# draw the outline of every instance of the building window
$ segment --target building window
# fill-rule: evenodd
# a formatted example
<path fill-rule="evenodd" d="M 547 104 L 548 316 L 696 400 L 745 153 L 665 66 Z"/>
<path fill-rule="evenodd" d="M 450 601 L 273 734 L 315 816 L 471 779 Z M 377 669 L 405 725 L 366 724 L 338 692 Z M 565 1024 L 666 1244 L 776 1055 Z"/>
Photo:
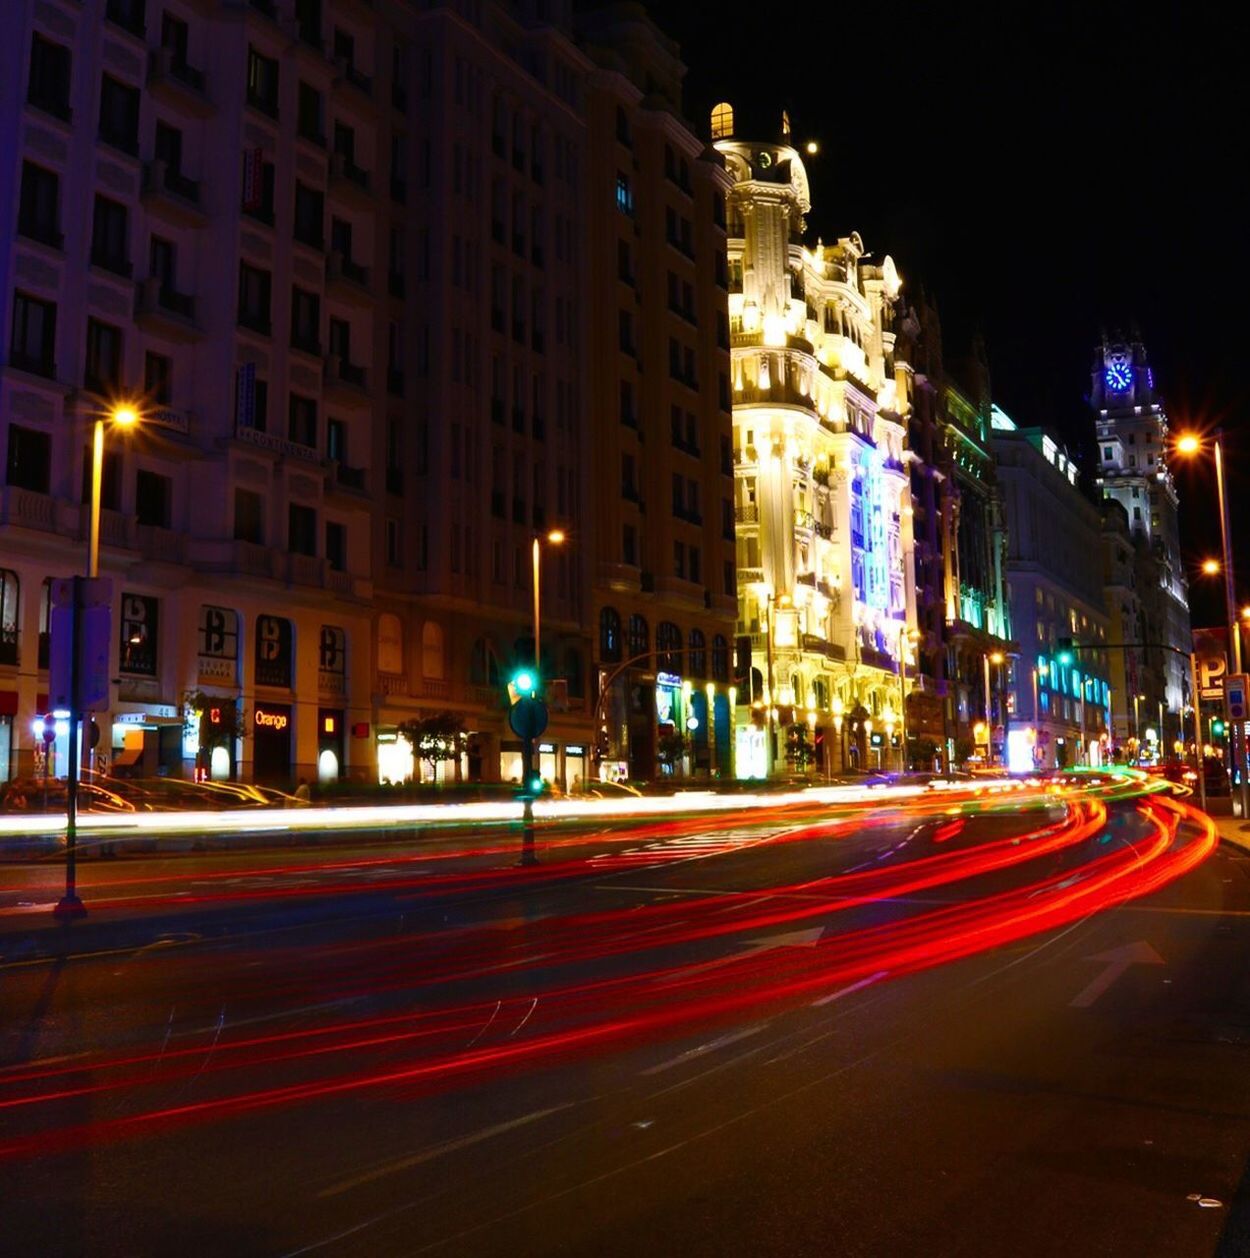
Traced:
<path fill-rule="evenodd" d="M 247 71 L 247 103 L 276 118 L 278 113 L 278 62 L 258 52 L 253 46 L 249 45 Z"/>
<path fill-rule="evenodd" d="M 318 428 L 317 405 L 314 399 L 291 393 L 289 400 L 288 435 L 290 441 L 315 450 L 318 444 Z"/>
<path fill-rule="evenodd" d="M 297 132 L 300 137 L 324 148 L 326 140 L 324 125 L 324 111 L 322 94 L 311 85 L 302 81 L 298 84 Z"/>
<path fill-rule="evenodd" d="M 295 186 L 294 209 L 294 236 L 297 241 L 319 251 L 324 247 L 324 194 L 297 181 Z"/>
<path fill-rule="evenodd" d="M 637 566 L 637 553 L 636 530 L 634 526 L 626 523 L 623 527 L 622 540 L 622 563 L 631 566 Z"/>
<path fill-rule="evenodd" d="M 627 647 L 629 659 L 647 654 L 650 648 L 649 627 L 645 617 L 636 613 L 631 615 L 628 622 Z"/>
<path fill-rule="evenodd" d="M 132 269 L 129 260 L 128 214 L 125 206 L 108 198 L 97 195 L 94 202 L 91 259 L 93 265 L 128 278 Z"/>
<path fill-rule="evenodd" d="M 148 400 L 163 405 L 169 405 L 172 401 L 172 358 L 148 350 L 145 354 L 145 395 Z"/>
<path fill-rule="evenodd" d="M 22 173 L 19 208 L 18 230 L 21 235 L 59 249 L 64 241 L 58 228 L 59 220 L 59 178 L 55 173 L 25 160 L 22 164 Z"/>
<path fill-rule="evenodd" d="M 124 592 L 121 601 L 119 668 L 121 672 L 133 675 L 153 677 L 157 675 L 157 659 L 159 628 L 159 600 L 155 598 Z"/>
<path fill-rule="evenodd" d="M 18 635 L 19 579 L 16 573 L 11 570 L 0 568 L 0 665 L 14 666 L 18 665 Z"/>
<path fill-rule="evenodd" d="M 599 657 L 601 662 L 615 662 L 621 659 L 621 618 L 616 609 L 609 605 L 601 609 L 599 620 Z"/>
<path fill-rule="evenodd" d="M 115 450 L 106 448 L 102 463 L 100 497 L 102 509 L 113 510 L 120 510 L 122 464 L 120 454 Z M 92 483 L 93 456 L 91 447 L 88 443 L 83 449 L 81 492 L 81 500 L 84 505 L 90 505 L 93 488 Z"/>
<path fill-rule="evenodd" d="M 291 341 L 292 346 L 314 355 L 320 355 L 319 329 L 320 325 L 320 300 L 318 295 L 294 286 L 292 292 Z"/>
<path fill-rule="evenodd" d="M 69 98 L 71 79 L 71 54 L 69 48 L 46 39 L 37 32 L 32 37 L 28 91 L 28 101 L 44 112 L 68 122 L 71 117 Z"/>
<path fill-rule="evenodd" d="M 400 567 L 402 563 L 401 528 L 399 520 L 389 517 L 386 521 L 385 533 L 386 559 L 387 564 L 392 567 Z"/>
<path fill-rule="evenodd" d="M 634 197 L 629 176 L 623 172 L 618 171 L 615 188 L 615 200 L 617 209 L 626 214 L 632 216 L 634 212 Z"/>
<path fill-rule="evenodd" d="M 696 678 L 705 678 L 707 674 L 707 664 L 706 641 L 703 631 L 697 628 L 692 628 L 689 633 L 688 642 L 688 659 L 687 670 L 690 675 Z"/>
<path fill-rule="evenodd" d="M 334 571 L 343 572 L 347 570 L 347 530 L 345 525 L 339 522 L 327 521 L 326 526 L 326 536 L 325 553 L 329 568 Z"/>
<path fill-rule="evenodd" d="M 271 328 L 271 273 L 241 261 L 240 265 L 238 323 L 245 328 L 268 335 Z"/>
<path fill-rule="evenodd" d="M 257 617 L 255 637 L 255 681 L 257 685 L 281 688 L 290 688 L 293 669 L 293 632 L 290 620 L 272 615 L 261 615 Z"/>
<path fill-rule="evenodd" d="M 422 639 L 421 643 L 422 655 L 422 677 L 433 680 L 441 680 L 445 677 L 444 636 L 441 625 L 432 620 L 425 622 L 422 628 Z"/>
<path fill-rule="evenodd" d="M 315 558 L 317 551 L 317 514 L 315 509 L 302 504 L 290 503 L 288 510 L 288 549 L 291 553 Z"/>
<path fill-rule="evenodd" d="M 54 303 L 40 300 L 19 290 L 14 293 L 13 318 L 9 358 L 12 366 L 50 378 L 56 373 L 54 364 L 56 308 Z"/>
<path fill-rule="evenodd" d="M 666 621 L 659 624 L 656 635 L 657 669 L 679 675 L 682 670 L 682 635 L 678 625 Z"/>
<path fill-rule="evenodd" d="M 729 656 L 727 640 L 723 635 L 718 634 L 713 637 L 711 661 L 713 681 L 724 682 L 729 681 Z"/>
<path fill-rule="evenodd" d="M 86 361 L 84 373 L 84 383 L 86 388 L 103 393 L 115 393 L 120 389 L 121 341 L 121 330 L 117 327 L 89 317 L 87 324 Z"/>
<path fill-rule="evenodd" d="M 100 102 L 99 129 L 99 138 L 114 147 L 133 156 L 138 154 L 138 134 L 140 94 L 138 88 L 129 86 L 105 74 L 102 78 Z"/>
<path fill-rule="evenodd" d="M 170 478 L 142 469 L 136 472 L 135 507 L 137 524 L 165 528 L 170 527 L 170 506 L 172 498 L 172 483 Z"/>

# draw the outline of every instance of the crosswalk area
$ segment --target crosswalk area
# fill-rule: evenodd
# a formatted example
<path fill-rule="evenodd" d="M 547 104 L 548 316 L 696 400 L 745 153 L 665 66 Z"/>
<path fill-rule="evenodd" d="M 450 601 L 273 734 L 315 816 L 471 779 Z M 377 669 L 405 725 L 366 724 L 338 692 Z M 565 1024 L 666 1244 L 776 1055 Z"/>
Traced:
<path fill-rule="evenodd" d="M 709 858 L 757 846 L 777 837 L 776 832 L 763 832 L 757 827 L 742 827 L 719 831 L 667 837 L 636 846 L 597 854 L 589 858 L 589 862 L 600 868 L 648 868 Z"/>

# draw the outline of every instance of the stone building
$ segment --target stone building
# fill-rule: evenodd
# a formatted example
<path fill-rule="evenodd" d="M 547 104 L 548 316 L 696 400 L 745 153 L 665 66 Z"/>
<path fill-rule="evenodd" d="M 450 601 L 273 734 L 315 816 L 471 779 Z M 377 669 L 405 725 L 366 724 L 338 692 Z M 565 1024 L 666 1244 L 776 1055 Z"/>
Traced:
<path fill-rule="evenodd" d="M 901 674 L 915 628 L 910 491 L 904 459 L 911 386 L 909 369 L 895 359 L 894 310 L 902 284 L 891 258 L 870 266 L 856 232 L 828 244 L 808 242 L 809 185 L 802 158 L 787 136 L 780 142 L 757 142 L 738 136 L 728 104 L 712 112 L 713 138 L 734 183 L 728 198 L 729 299 L 738 547 L 738 611 L 744 650 L 739 669 L 737 748 L 739 775 L 899 766 L 904 687 Z"/>

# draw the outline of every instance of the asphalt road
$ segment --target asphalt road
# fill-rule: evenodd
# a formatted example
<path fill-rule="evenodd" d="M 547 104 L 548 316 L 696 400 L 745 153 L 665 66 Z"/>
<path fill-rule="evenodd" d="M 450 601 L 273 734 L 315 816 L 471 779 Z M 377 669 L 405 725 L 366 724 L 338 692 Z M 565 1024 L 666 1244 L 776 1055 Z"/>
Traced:
<path fill-rule="evenodd" d="M 1224 847 L 1148 895 L 1150 876 L 1200 847 L 1200 831 L 1122 801 L 1103 819 L 1095 802 L 1025 801 L 952 813 L 947 802 L 831 817 L 799 809 L 591 831 L 545 848 L 539 869 L 517 869 L 511 836 L 445 839 L 413 851 L 372 847 L 90 862 L 82 867 L 90 929 L 51 932 L 43 925 L 56 871 L 28 866 L 0 867 L 0 1252 L 36 1254 L 439 1254 L 1238 1255 L 1250 1253 L 1250 1204 L 1241 1187 L 1250 1147 L 1250 870 L 1242 854 Z"/>

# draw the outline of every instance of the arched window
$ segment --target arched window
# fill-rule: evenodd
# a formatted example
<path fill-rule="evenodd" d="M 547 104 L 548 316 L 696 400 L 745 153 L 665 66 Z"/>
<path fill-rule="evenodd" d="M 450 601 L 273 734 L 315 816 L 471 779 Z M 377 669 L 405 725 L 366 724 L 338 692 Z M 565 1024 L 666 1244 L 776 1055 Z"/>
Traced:
<path fill-rule="evenodd" d="M 564 653 L 563 663 L 568 695 L 572 698 L 581 698 L 584 693 L 584 671 L 581 651 L 575 647 L 567 647 Z"/>
<path fill-rule="evenodd" d="M 422 663 L 421 668 L 423 679 L 441 680 L 445 677 L 444 636 L 441 625 L 431 620 L 425 622 L 422 629 L 421 654 Z"/>
<path fill-rule="evenodd" d="M 679 674 L 682 668 L 682 635 L 678 626 L 672 622 L 665 621 L 658 624 L 656 636 L 657 668 L 670 673 Z"/>
<path fill-rule="evenodd" d="M 829 695 L 827 682 L 822 678 L 817 678 L 812 681 L 813 706 L 819 710 L 826 710 L 829 706 Z"/>
<path fill-rule="evenodd" d="M 803 706 L 804 700 L 802 678 L 798 673 L 791 675 L 791 681 L 792 701 L 795 706 Z"/>
<path fill-rule="evenodd" d="M 377 666 L 379 673 L 402 674 L 404 670 L 402 625 L 398 616 L 391 613 L 384 613 L 379 616 L 377 627 Z"/>
<path fill-rule="evenodd" d="M 703 631 L 697 628 L 692 628 L 689 633 L 688 642 L 688 671 L 691 676 L 698 678 L 705 678 L 707 674 L 706 640 Z"/>
<path fill-rule="evenodd" d="M 616 662 L 621 660 L 621 622 L 620 615 L 614 607 L 606 606 L 600 611 L 599 626 L 599 657 L 601 662 Z"/>
<path fill-rule="evenodd" d="M 729 655 L 727 641 L 723 635 L 717 633 L 712 640 L 712 679 L 719 682 L 727 682 L 729 678 Z"/>
<path fill-rule="evenodd" d="M 19 580 L 17 574 L 11 570 L 0 568 L 0 664 L 16 665 L 18 661 L 18 612 Z"/>
<path fill-rule="evenodd" d="M 321 625 L 319 640 L 319 671 L 323 674 L 338 679 L 338 686 L 342 686 L 346 671 L 346 633 L 341 627 L 330 625 Z"/>
<path fill-rule="evenodd" d="M 628 624 L 627 651 L 630 658 L 648 653 L 650 648 L 649 629 L 648 623 L 644 617 L 636 613 L 630 616 Z"/>
<path fill-rule="evenodd" d="M 52 599 L 52 578 L 45 578 L 42 588 L 39 617 L 38 660 L 38 668 L 47 669 L 49 665 L 50 655 L 50 630 Z"/>

